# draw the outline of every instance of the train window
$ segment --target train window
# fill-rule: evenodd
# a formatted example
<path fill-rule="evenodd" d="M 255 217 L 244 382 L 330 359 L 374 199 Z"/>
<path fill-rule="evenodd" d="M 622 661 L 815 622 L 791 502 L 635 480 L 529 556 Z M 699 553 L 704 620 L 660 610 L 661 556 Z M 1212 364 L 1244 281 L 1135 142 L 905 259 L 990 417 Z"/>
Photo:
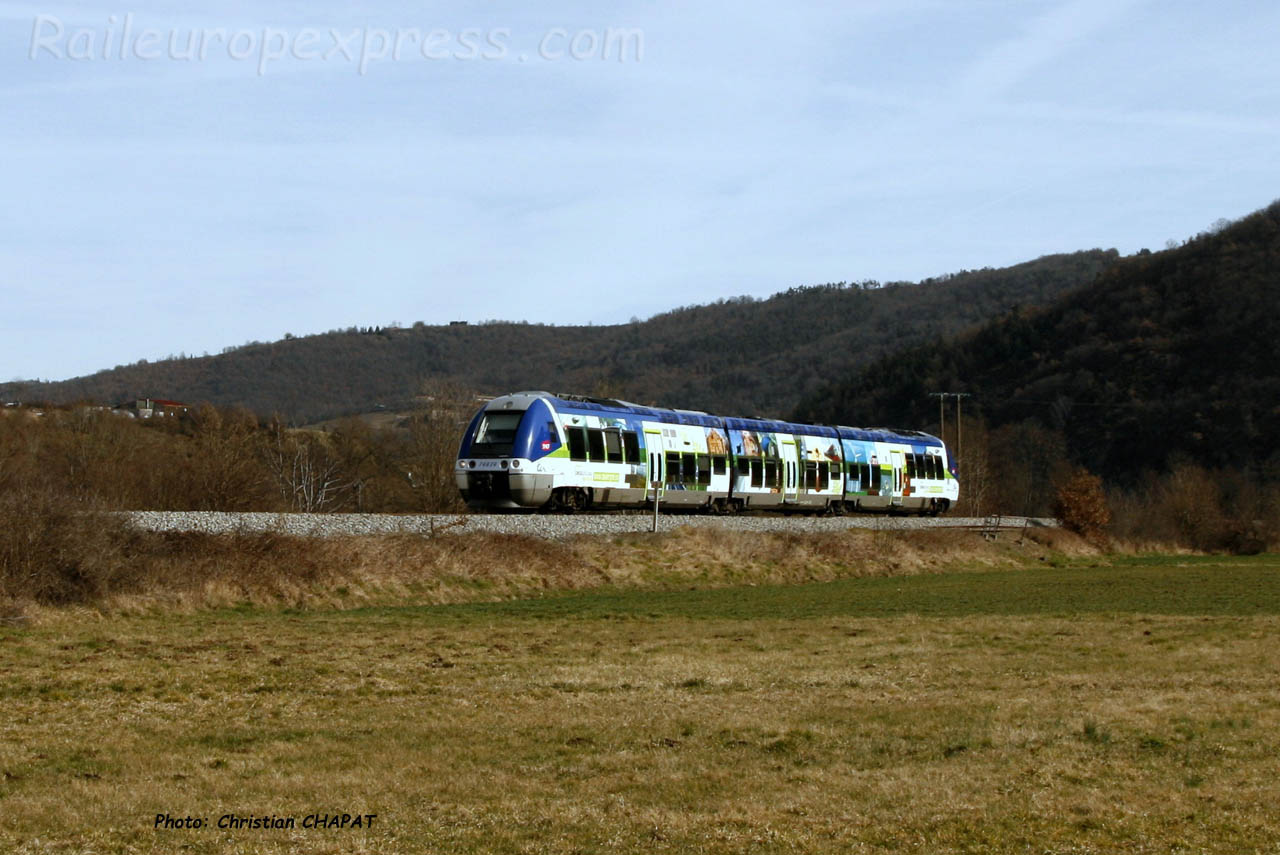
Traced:
<path fill-rule="evenodd" d="M 613 463 L 622 463 L 623 459 L 622 446 L 620 433 L 618 429 L 608 429 L 604 431 L 604 441 L 608 462 Z"/>
<path fill-rule="evenodd" d="M 511 445 L 514 441 L 517 428 L 524 412 L 495 411 L 486 413 L 476 433 L 474 441 L 475 445 Z"/>
<path fill-rule="evenodd" d="M 762 486 L 763 468 L 761 459 L 750 460 L 751 486 L 757 488 Z"/>
<path fill-rule="evenodd" d="M 739 475 L 746 476 L 750 474 L 750 462 L 748 459 L 739 457 L 737 460 Z"/>
<path fill-rule="evenodd" d="M 937 478 L 937 469 L 936 465 L 937 459 L 934 455 L 925 455 L 926 467 L 926 478 L 932 480 Z"/>
<path fill-rule="evenodd" d="M 697 469 L 696 458 L 693 453 L 685 453 L 683 456 L 683 481 L 690 484 L 697 482 Z"/>
<path fill-rule="evenodd" d="M 714 474 L 719 475 L 725 474 L 726 470 L 726 457 L 717 455 L 712 458 L 713 468 Z"/>
<path fill-rule="evenodd" d="M 569 448 L 571 460 L 578 461 L 587 461 L 587 442 L 585 428 L 567 427 L 565 433 Z"/>
<path fill-rule="evenodd" d="M 804 489 L 808 490 L 819 489 L 818 483 L 817 463 L 812 461 L 806 461 L 804 469 Z"/>
<path fill-rule="evenodd" d="M 870 466 L 870 480 L 871 488 L 878 491 L 882 488 L 882 469 L 877 465 Z"/>
<path fill-rule="evenodd" d="M 824 491 L 830 488 L 830 468 L 827 462 L 823 461 L 817 465 L 818 473 L 818 489 Z"/>
<path fill-rule="evenodd" d="M 777 461 L 772 459 L 765 462 L 764 486 L 771 488 L 776 488 L 780 486 L 779 481 L 779 467 Z"/>
<path fill-rule="evenodd" d="M 604 444 L 603 430 L 599 429 L 588 428 L 587 433 L 589 457 L 591 462 L 606 462 L 606 458 Z"/>
<path fill-rule="evenodd" d="M 681 455 L 677 452 L 666 452 L 666 484 L 673 484 L 680 483 L 681 479 Z"/>
<path fill-rule="evenodd" d="M 698 469 L 698 483 L 704 485 L 710 485 L 712 472 L 711 467 L 711 459 L 709 455 L 697 455 Z"/>
<path fill-rule="evenodd" d="M 637 433 L 633 431 L 627 431 L 622 433 L 622 439 L 624 455 L 624 462 L 632 464 L 641 462 L 641 455 L 639 447 Z"/>
<path fill-rule="evenodd" d="M 906 476 L 909 478 L 913 478 L 916 473 L 916 462 L 917 456 L 914 454 L 907 454 L 905 457 L 905 466 Z"/>

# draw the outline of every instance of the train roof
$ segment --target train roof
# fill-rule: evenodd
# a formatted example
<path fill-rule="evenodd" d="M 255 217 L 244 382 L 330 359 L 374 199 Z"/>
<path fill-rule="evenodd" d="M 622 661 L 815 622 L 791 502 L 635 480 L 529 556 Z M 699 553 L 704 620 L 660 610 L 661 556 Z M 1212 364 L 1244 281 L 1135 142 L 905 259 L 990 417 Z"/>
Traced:
<path fill-rule="evenodd" d="M 538 398 L 548 399 L 558 410 L 615 413 L 659 419 L 670 423 L 742 430 L 829 437 L 858 441 L 874 441 L 942 445 L 941 440 L 927 433 L 908 429 L 864 428 L 796 423 L 782 420 L 762 418 L 721 417 L 701 411 L 651 407 L 615 399 L 564 394 L 554 394 L 543 391 L 521 391 L 495 398 L 489 405 L 502 401 L 504 407 L 516 402 L 529 402 Z"/>
<path fill-rule="evenodd" d="M 942 445 L 941 440 L 934 436 L 923 432 L 907 429 L 875 428 L 861 428 L 845 426 L 839 426 L 837 430 L 841 438 L 858 441 L 873 441 L 911 443 L 934 445 Z"/>
<path fill-rule="evenodd" d="M 795 423 L 778 420 L 751 418 L 724 418 L 725 426 L 732 430 L 740 430 L 757 431 L 814 436 L 837 437 L 836 429 L 830 426 Z"/>

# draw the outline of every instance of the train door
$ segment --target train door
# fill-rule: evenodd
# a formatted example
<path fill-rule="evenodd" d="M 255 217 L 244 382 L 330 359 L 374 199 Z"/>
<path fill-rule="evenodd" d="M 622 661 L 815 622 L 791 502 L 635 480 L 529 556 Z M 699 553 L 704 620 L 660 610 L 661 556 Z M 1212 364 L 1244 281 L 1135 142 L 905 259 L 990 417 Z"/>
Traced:
<path fill-rule="evenodd" d="M 659 482 L 655 493 L 660 500 L 665 494 L 665 488 L 664 455 L 662 445 L 662 435 L 660 430 L 646 427 L 644 431 L 645 435 L 645 446 L 648 458 L 648 463 L 646 471 L 645 499 L 650 502 L 654 500 L 655 492 L 654 481 Z"/>
<path fill-rule="evenodd" d="M 899 450 L 890 450 L 893 473 L 893 489 L 891 505 L 897 507 L 903 506 L 903 494 L 905 474 L 905 457 L 903 452 Z"/>
<path fill-rule="evenodd" d="M 799 475 L 795 439 L 787 438 L 781 438 L 781 460 L 784 470 L 784 502 L 793 503 L 798 501 L 798 489 Z"/>

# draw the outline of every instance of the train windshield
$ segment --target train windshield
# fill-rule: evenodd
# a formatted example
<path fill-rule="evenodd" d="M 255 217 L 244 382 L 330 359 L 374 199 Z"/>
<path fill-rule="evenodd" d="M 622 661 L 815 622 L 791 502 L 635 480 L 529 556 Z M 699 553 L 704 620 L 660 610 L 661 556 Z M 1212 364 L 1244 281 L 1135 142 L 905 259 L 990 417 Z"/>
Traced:
<path fill-rule="evenodd" d="M 473 444 L 473 451 L 477 456 L 484 455 L 502 456 L 512 454 L 516 432 L 524 411 L 504 411 L 487 412 L 477 428 Z"/>

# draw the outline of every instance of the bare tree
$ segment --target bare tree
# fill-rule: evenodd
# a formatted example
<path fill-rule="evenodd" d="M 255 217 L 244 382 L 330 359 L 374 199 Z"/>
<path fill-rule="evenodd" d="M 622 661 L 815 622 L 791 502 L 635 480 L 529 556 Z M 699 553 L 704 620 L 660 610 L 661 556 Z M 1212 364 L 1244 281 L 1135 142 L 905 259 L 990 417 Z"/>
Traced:
<path fill-rule="evenodd" d="M 346 470 L 341 457 L 333 451 L 324 435 L 312 431 L 288 430 L 277 417 L 268 426 L 268 438 L 262 451 L 266 464 L 281 497 L 291 510 L 298 512 L 330 512 L 340 510 L 351 502 L 356 493 L 357 482 Z"/>
<path fill-rule="evenodd" d="M 241 408 L 222 410 L 205 403 L 191 417 L 193 432 L 189 458 L 186 462 L 189 493 L 183 503 L 200 510 L 248 510 L 259 506 L 265 497 L 263 476 L 255 451 L 258 441 L 258 422 L 251 412 Z"/>
<path fill-rule="evenodd" d="M 462 435 L 471 417 L 479 405 L 475 394 L 461 385 L 446 381 L 423 384 L 421 400 L 424 406 L 410 418 L 408 426 L 409 434 L 405 453 L 399 462 L 399 469 L 413 490 L 419 508 L 425 511 L 438 512 L 461 510 L 461 501 L 454 479 L 454 465 Z"/>
<path fill-rule="evenodd" d="M 991 477 L 988 434 L 984 419 L 965 416 L 962 428 L 964 440 L 964 459 L 956 461 L 959 476 L 960 498 L 958 506 L 962 513 L 972 516 L 982 516 L 990 509 Z"/>

